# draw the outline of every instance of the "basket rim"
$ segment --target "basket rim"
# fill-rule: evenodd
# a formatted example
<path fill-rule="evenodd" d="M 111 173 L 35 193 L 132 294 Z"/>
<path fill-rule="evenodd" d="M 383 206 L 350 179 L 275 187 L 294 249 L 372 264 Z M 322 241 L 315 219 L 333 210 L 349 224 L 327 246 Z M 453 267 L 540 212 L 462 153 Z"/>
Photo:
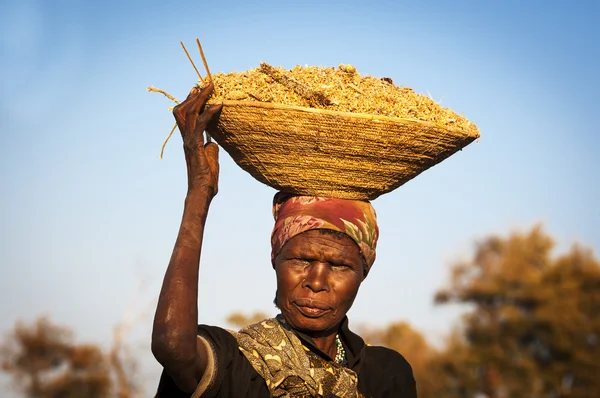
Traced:
<path fill-rule="evenodd" d="M 481 135 L 478 128 L 473 122 L 469 121 L 469 128 L 464 129 L 421 120 L 370 114 L 337 111 L 284 104 L 268 102 L 254 101 L 225 100 L 219 101 L 209 101 L 209 104 L 220 103 L 224 106 L 244 106 L 267 109 L 280 110 L 287 110 L 318 114 L 322 114 L 341 117 L 371 120 L 375 122 L 387 122 L 403 124 L 411 124 L 423 126 L 435 127 L 452 132 L 461 133 L 467 136 L 475 138 L 479 138 Z"/>

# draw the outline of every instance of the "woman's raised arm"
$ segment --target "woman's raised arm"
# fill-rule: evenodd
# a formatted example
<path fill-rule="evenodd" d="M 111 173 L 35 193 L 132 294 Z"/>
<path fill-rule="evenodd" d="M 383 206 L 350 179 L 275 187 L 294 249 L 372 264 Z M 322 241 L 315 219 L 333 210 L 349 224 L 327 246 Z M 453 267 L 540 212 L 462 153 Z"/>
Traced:
<path fill-rule="evenodd" d="M 213 143 L 204 145 L 203 133 L 212 117 L 220 111 L 221 105 L 206 106 L 206 102 L 212 93 L 213 86 L 211 82 L 204 89 L 193 88 L 185 101 L 175 107 L 173 112 L 183 139 L 188 179 L 188 187 L 180 229 L 164 279 L 154 319 L 152 338 L 152 352 L 181 390 L 192 393 L 205 371 L 208 355 L 203 344 L 198 344 L 197 334 L 198 314 L 198 286 L 199 264 L 205 223 L 211 201 L 218 191 L 219 166 L 217 145 Z"/>

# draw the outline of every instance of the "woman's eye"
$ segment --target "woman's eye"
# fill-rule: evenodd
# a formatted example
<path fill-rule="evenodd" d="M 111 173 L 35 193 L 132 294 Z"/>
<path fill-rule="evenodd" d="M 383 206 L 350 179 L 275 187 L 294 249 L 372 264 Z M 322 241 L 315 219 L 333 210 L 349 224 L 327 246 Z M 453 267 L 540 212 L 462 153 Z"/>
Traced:
<path fill-rule="evenodd" d="M 335 263 L 337 264 L 332 264 L 332 267 L 337 269 L 341 269 L 348 268 L 350 267 L 346 264 L 340 263 Z"/>
<path fill-rule="evenodd" d="M 293 258 L 293 259 L 288 260 L 294 264 L 296 264 L 300 265 L 308 263 L 308 261 L 304 259 L 297 258 Z"/>

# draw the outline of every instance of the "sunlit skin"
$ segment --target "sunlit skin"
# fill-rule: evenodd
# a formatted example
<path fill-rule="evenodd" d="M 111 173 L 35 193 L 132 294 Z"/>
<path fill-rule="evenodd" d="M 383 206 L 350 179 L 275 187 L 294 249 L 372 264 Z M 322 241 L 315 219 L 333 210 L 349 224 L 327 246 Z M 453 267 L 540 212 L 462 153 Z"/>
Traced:
<path fill-rule="evenodd" d="M 274 260 L 274 264 L 277 277 L 277 303 L 287 323 L 310 336 L 321 350 L 333 357 L 336 353 L 335 336 L 342 321 L 352 305 L 364 278 L 363 269 L 363 258 L 356 243 L 346 235 L 338 236 L 319 230 L 311 230 L 295 236 L 288 241 Z"/>
<path fill-rule="evenodd" d="M 166 271 L 154 319 L 152 339 L 152 352 L 180 389 L 191 394 L 195 390 L 205 371 L 208 361 L 208 353 L 204 344 L 197 341 L 199 263 L 206 219 L 211 201 L 218 191 L 219 164 L 218 159 L 218 148 L 214 143 L 204 145 L 203 132 L 221 109 L 221 105 L 205 106 L 213 88 L 210 84 L 201 90 L 194 88 L 186 100 L 173 110 L 183 141 L 187 169 L 188 185 L 181 225 L 170 262 Z M 277 278 L 277 299 L 283 315 L 289 324 L 312 337 L 317 347 L 332 357 L 336 354 L 335 337 L 340 324 L 353 302 L 363 279 L 363 259 L 355 242 L 346 235 L 337 236 L 317 230 L 311 230 L 298 235 L 289 240 L 274 261 Z"/>

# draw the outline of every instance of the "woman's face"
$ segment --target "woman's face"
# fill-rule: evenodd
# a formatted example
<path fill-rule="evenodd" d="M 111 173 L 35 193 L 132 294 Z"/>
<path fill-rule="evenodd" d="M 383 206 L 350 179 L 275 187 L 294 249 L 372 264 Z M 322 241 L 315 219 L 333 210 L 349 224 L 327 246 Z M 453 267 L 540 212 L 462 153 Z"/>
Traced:
<path fill-rule="evenodd" d="M 344 235 L 340 237 L 321 230 L 311 230 L 295 236 L 288 241 L 274 260 L 277 279 L 277 304 L 287 322 L 296 329 L 306 332 L 327 332 L 337 328 L 352 305 L 363 278 L 363 260 L 358 247 L 350 237 Z"/>

